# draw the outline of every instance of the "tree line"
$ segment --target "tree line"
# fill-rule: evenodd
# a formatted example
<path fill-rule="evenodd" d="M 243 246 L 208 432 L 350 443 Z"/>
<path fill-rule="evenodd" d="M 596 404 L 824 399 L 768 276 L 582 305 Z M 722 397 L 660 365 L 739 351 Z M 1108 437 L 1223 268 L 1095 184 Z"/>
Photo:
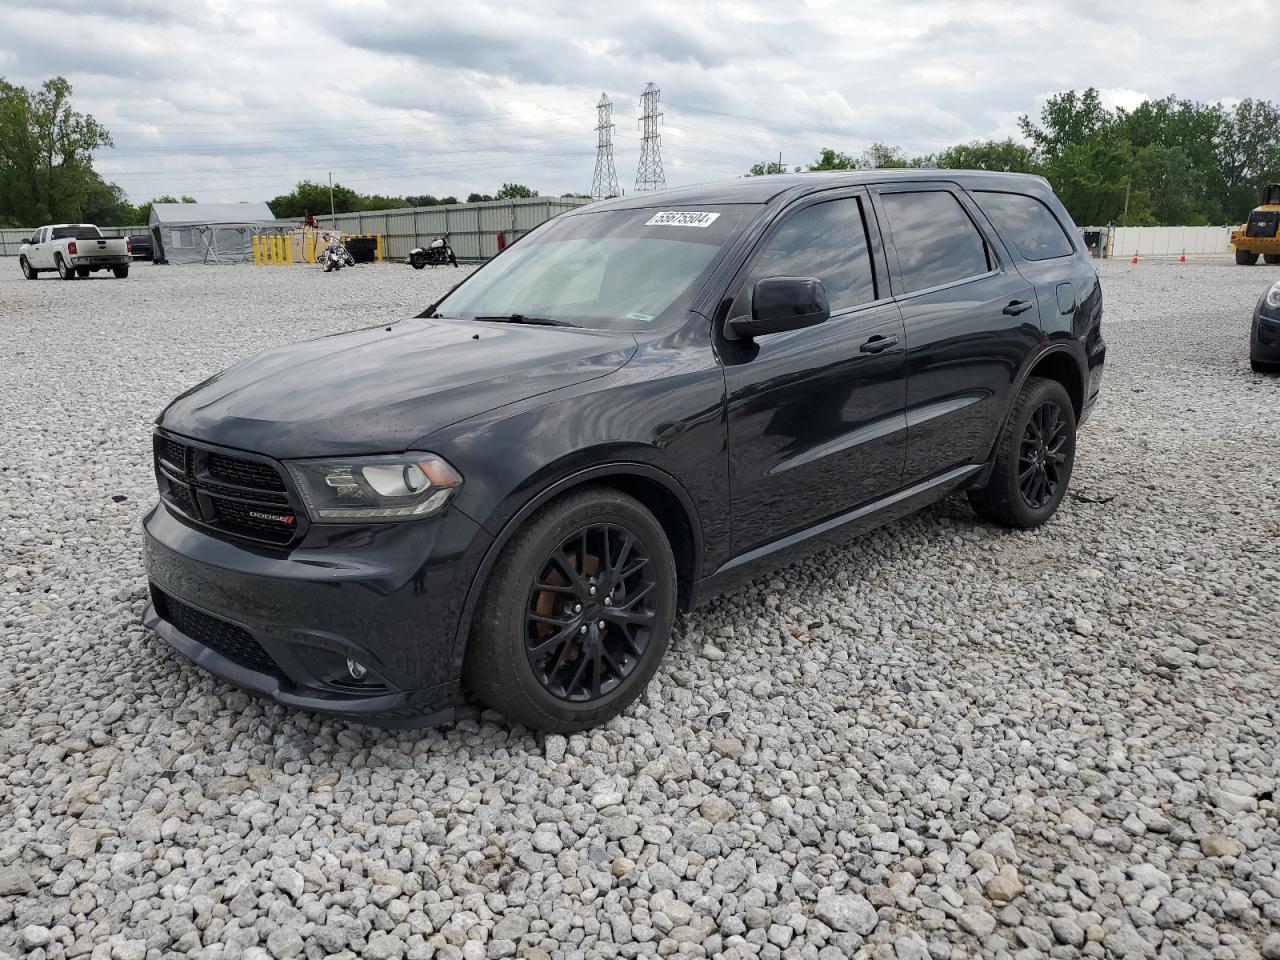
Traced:
<path fill-rule="evenodd" d="M 931 155 L 910 156 L 900 148 L 878 142 L 856 156 L 827 147 L 805 168 L 812 171 L 872 168 L 976 169 L 1037 174 L 1048 180 L 1078 225 L 1198 225 L 1240 223 L 1258 202 L 1263 185 L 1280 181 L 1280 107 L 1271 101 L 1246 99 L 1231 107 L 1170 97 L 1145 101 L 1131 110 L 1105 108 L 1098 91 L 1090 87 L 1081 93 L 1071 90 L 1051 96 L 1035 119 L 1023 114 L 1018 123 L 1024 139 L 982 140 L 954 146 Z M 754 164 L 747 175 L 757 176 L 785 172 L 781 163 Z"/>
<path fill-rule="evenodd" d="M 1262 185 L 1280 181 L 1280 106 L 1269 100 L 1245 99 L 1230 107 L 1167 96 L 1129 108 L 1107 109 L 1092 86 L 1080 93 L 1073 89 L 1050 97 L 1036 118 L 1024 115 L 1018 122 L 1023 139 L 977 140 L 924 156 L 910 156 L 901 148 L 877 142 L 857 155 L 825 146 L 815 161 L 795 171 L 892 167 L 961 168 L 1034 173 L 1046 177 L 1078 224 L 1170 224 L 1187 225 L 1240 223 L 1257 203 Z M 71 84 L 56 76 L 33 90 L 0 80 L 0 226 L 31 226 L 42 223 L 84 221 L 118 225 L 147 223 L 153 202 L 196 202 L 190 197 L 161 196 L 135 207 L 120 186 L 106 181 L 93 169 L 94 153 L 114 146 L 109 131 L 92 116 L 73 110 Z M 341 213 L 458 203 L 456 196 L 364 194 L 336 183 L 333 188 L 333 210 Z M 303 180 L 290 192 L 268 201 L 275 217 L 289 218 L 330 213 L 330 186 Z M 539 196 L 537 191 L 520 183 L 505 183 L 492 194 L 470 193 L 466 203 Z M 754 164 L 748 176 L 785 172 L 780 162 Z"/>

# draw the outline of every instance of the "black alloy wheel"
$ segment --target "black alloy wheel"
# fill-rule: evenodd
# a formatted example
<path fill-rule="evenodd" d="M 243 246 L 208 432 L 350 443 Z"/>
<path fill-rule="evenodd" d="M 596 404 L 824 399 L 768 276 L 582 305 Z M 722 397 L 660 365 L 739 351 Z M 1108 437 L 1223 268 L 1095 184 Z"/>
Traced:
<path fill-rule="evenodd" d="M 1056 497 L 1067 460 L 1066 449 L 1068 439 L 1067 422 L 1062 410 L 1054 401 L 1046 400 L 1035 409 L 1028 420 L 1021 439 L 1018 478 L 1020 491 L 1027 505 L 1034 509 L 1041 509 Z"/>
<path fill-rule="evenodd" d="M 463 678 L 468 690 L 492 709 L 531 729 L 563 733 L 585 730 L 617 717 L 642 693 L 657 670 L 670 640 L 677 602 L 677 568 L 665 528 L 644 504 L 617 489 L 591 486 L 574 490 L 545 504 L 522 524 L 500 551 L 478 601 L 465 654 Z"/>
<path fill-rule="evenodd" d="M 1075 410 L 1070 396 L 1061 382 L 1034 376 L 1027 379 L 1014 401 L 996 446 L 994 461 L 986 485 L 968 491 L 968 499 L 978 515 L 989 522 L 1016 529 L 1029 529 L 1041 525 L 1053 516 L 1066 493 L 1074 465 L 1076 426 Z"/>
<path fill-rule="evenodd" d="M 617 688 L 634 671 L 646 652 L 657 615 L 653 597 L 656 585 L 654 567 L 643 544 L 632 532 L 613 524 L 599 522 L 575 531 L 546 557 L 530 588 L 526 621 L 525 650 L 535 676 L 547 692 L 560 699 L 576 702 L 597 701 Z"/>

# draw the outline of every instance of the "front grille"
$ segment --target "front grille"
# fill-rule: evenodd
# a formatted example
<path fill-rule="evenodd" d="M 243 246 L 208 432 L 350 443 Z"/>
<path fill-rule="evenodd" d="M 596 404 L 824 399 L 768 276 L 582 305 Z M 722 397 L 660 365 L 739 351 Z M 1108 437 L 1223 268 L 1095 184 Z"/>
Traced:
<path fill-rule="evenodd" d="M 169 595 L 152 584 L 151 589 L 152 599 L 157 615 L 189 638 L 244 666 L 279 677 L 284 675 L 268 652 L 244 629 L 234 624 L 198 610 Z"/>
<path fill-rule="evenodd" d="M 269 509 L 228 499 L 210 498 L 211 519 L 216 520 L 219 524 L 274 543 L 289 543 L 293 538 L 297 517 L 287 509 Z"/>
<path fill-rule="evenodd" d="M 286 490 L 283 480 L 274 468 L 267 464 L 211 452 L 208 456 L 208 470 L 211 477 L 238 486 L 268 490 Z"/>
<path fill-rule="evenodd" d="M 249 539 L 278 546 L 288 545 L 298 539 L 300 523 L 282 473 L 271 463 L 211 450 L 157 433 L 154 439 L 156 469 L 161 495 L 172 508 L 193 521 L 229 536 Z"/>

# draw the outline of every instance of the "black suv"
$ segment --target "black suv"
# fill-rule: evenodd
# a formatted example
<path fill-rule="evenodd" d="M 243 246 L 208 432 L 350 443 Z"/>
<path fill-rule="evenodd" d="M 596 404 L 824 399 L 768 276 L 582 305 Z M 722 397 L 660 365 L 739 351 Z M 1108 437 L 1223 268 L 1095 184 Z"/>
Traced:
<path fill-rule="evenodd" d="M 463 688 L 525 726 L 562 732 L 582 729 L 616 716 L 646 687 L 666 649 L 675 613 L 791 557 L 964 490 L 983 519 L 1023 529 L 1046 522 L 1060 503 L 1071 475 L 1078 427 L 1098 394 L 1104 359 L 1099 282 L 1068 215 L 1042 178 L 977 172 L 895 170 L 754 178 L 593 203 L 541 225 L 415 318 L 273 350 L 235 365 L 176 399 L 158 419 L 153 448 L 161 502 L 145 519 L 145 551 L 153 601 L 145 621 L 181 652 L 226 680 L 289 705 L 386 725 L 413 726 L 448 720 Z"/>

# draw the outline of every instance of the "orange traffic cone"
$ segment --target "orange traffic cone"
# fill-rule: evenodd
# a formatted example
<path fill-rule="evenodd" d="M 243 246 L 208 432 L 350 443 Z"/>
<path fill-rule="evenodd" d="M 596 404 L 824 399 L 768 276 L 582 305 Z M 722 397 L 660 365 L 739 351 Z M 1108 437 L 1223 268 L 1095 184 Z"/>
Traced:
<path fill-rule="evenodd" d="M 1186 263 L 1185 249 L 1183 249 L 1180 256 L 1180 263 Z"/>
<path fill-rule="evenodd" d="M 1138 252 L 1136 250 L 1131 260 L 1131 264 L 1136 265 L 1139 260 Z"/>

